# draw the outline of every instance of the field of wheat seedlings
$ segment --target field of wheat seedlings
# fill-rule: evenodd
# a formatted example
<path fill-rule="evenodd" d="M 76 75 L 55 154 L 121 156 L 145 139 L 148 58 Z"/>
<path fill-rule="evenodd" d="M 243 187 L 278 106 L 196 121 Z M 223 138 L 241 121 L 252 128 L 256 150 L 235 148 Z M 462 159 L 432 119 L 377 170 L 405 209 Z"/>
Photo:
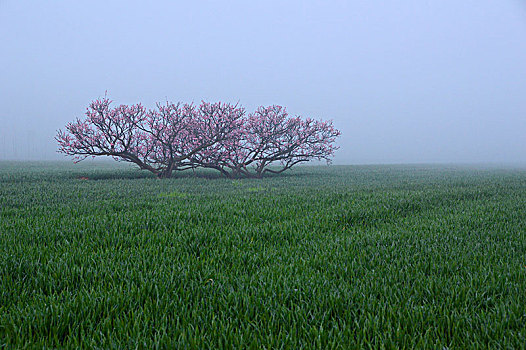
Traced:
<path fill-rule="evenodd" d="M 299 167 L 288 173 L 256 179 L 229 180 L 209 171 L 179 173 L 174 178 L 161 180 L 126 165 L 107 163 L 70 164 L 57 162 L 1 162 L 0 167 L 0 348 L 8 347 L 193 348 L 394 348 L 401 347 L 462 348 L 519 348 L 526 344 L 526 170 L 448 166 L 357 166 Z"/>

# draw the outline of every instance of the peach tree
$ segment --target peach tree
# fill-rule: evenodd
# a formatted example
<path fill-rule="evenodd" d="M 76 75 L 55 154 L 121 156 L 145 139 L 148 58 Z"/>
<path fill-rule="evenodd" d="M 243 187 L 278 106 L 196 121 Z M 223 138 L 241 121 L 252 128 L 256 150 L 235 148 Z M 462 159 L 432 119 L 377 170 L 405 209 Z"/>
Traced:
<path fill-rule="evenodd" d="M 90 102 L 83 120 L 79 118 L 65 126 L 65 130 L 59 130 L 56 137 L 60 152 L 74 157 L 75 161 L 80 161 L 88 157 L 109 156 L 117 160 L 130 162 L 163 178 L 172 177 L 174 171 L 199 168 L 217 169 L 226 177 L 261 177 L 266 173 L 280 173 L 299 163 L 316 159 L 329 162 L 337 148 L 335 142 L 340 133 L 331 122 L 289 115 L 282 106 L 260 107 L 248 115 L 243 107 L 226 103 L 214 103 L 202 102 L 198 105 L 178 103 L 157 104 L 155 108 L 148 110 L 140 104 L 113 106 L 107 97 Z"/>

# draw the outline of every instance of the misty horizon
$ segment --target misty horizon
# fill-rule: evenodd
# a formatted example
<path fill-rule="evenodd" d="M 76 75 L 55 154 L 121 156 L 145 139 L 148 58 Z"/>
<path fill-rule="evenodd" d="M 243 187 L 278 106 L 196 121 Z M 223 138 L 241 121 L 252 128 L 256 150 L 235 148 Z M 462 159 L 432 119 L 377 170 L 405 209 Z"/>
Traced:
<path fill-rule="evenodd" d="M 342 2 L 245 2 L 188 4 L 123 2 L 76 4 L 63 1 L 52 3 L 36 2 L 30 7 L 14 1 L 0 1 L 1 63 L 0 86 L 0 160 L 72 160 L 57 152 L 56 131 L 77 118 L 82 118 L 89 101 L 107 95 L 116 104 L 143 103 L 148 109 L 163 101 L 198 102 L 202 100 L 240 103 L 250 112 L 260 105 L 282 105 L 293 115 L 332 120 L 341 133 L 333 164 L 483 163 L 500 164 L 526 164 L 526 5 L 519 0 L 498 2 L 486 1 L 382 2 Z"/>

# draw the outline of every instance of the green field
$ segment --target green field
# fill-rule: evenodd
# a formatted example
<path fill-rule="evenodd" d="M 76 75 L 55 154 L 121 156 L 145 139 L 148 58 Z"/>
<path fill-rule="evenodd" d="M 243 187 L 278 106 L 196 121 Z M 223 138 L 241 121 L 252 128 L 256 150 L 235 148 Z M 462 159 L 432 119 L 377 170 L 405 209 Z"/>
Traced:
<path fill-rule="evenodd" d="M 212 172 L 182 173 L 173 179 L 159 180 L 126 165 L 115 163 L 29 163 L 1 162 L 0 167 L 0 348 L 22 347 L 149 348 L 379 348 L 523 348 L 526 343 L 526 170 L 449 166 L 357 166 L 299 167 L 290 172 L 261 179 L 228 180 Z"/>

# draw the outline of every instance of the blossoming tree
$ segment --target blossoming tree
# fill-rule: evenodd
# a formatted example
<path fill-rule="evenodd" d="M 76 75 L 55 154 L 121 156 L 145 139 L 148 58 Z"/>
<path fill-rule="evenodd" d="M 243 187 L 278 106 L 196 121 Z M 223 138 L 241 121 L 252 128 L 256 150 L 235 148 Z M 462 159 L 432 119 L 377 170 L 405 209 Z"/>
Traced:
<path fill-rule="evenodd" d="M 141 168 L 152 172 L 160 178 L 170 178 L 174 171 L 200 167 L 216 169 L 228 177 L 246 176 L 251 177 L 260 177 L 267 173 L 280 173 L 299 163 L 315 159 L 329 162 L 336 149 L 335 142 L 340 133 L 330 122 L 289 116 L 285 109 L 279 106 L 261 107 L 247 116 L 244 108 L 226 103 L 214 103 L 202 102 L 199 106 L 179 103 L 158 104 L 155 109 L 147 110 L 140 104 L 128 106 L 122 105 L 112 108 L 110 99 L 104 98 L 91 102 L 86 112 L 86 117 L 67 124 L 65 131 L 59 130 L 56 137 L 60 152 L 75 157 L 76 162 L 91 156 L 110 156 L 115 159 L 135 163 Z"/>
<path fill-rule="evenodd" d="M 330 161 L 336 149 L 335 142 L 340 133 L 331 122 L 289 116 L 284 107 L 274 106 L 260 107 L 253 113 L 243 120 L 241 131 L 237 135 L 200 152 L 194 158 L 194 163 L 206 167 L 217 169 L 229 177 L 245 176 L 252 177 L 261 177 L 266 173 L 280 173 L 299 163 L 309 161 L 314 159 Z"/>

